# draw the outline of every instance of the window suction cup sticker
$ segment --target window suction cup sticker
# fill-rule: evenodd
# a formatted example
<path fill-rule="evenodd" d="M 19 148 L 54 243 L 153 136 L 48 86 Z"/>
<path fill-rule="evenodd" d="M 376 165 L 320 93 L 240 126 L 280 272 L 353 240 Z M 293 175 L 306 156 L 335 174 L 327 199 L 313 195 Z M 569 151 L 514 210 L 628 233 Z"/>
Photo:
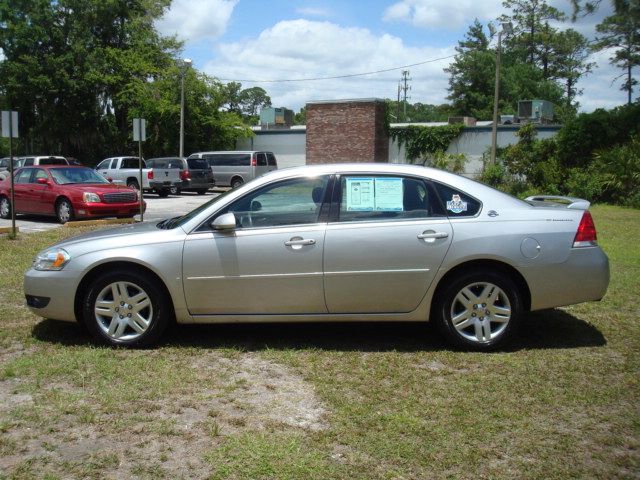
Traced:
<path fill-rule="evenodd" d="M 459 213 L 467 211 L 467 202 L 462 201 L 459 194 L 452 195 L 452 200 L 446 202 L 446 208 L 453 213 Z"/>

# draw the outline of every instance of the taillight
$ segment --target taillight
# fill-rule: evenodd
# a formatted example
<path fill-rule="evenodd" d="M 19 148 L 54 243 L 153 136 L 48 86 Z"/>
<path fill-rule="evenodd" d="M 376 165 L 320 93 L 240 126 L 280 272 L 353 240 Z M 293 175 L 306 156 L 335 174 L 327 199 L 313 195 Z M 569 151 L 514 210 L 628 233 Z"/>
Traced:
<path fill-rule="evenodd" d="M 253 154 L 251 160 L 251 166 L 257 166 L 256 154 Z"/>
<path fill-rule="evenodd" d="M 190 172 L 187 170 L 181 170 L 180 173 L 180 179 L 183 181 L 187 181 L 191 179 L 190 176 Z"/>
<path fill-rule="evenodd" d="M 589 211 L 585 211 L 582 217 L 576 234 L 574 240 L 573 247 L 584 247 L 597 245 L 597 237 L 595 225 Z"/>
<path fill-rule="evenodd" d="M 154 170 L 150 170 L 149 172 L 148 170 L 147 176 L 149 180 L 153 179 L 154 178 L 153 171 Z"/>

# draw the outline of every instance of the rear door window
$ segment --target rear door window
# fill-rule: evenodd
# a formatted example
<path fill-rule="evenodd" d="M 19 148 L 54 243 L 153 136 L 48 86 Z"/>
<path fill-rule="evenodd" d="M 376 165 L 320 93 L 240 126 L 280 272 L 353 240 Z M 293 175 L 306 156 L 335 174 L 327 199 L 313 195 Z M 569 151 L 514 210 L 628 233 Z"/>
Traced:
<path fill-rule="evenodd" d="M 444 217 L 441 204 L 431 184 L 421 179 L 410 177 L 378 175 L 346 175 L 341 177 L 340 190 L 340 209 L 338 215 L 338 222 L 400 220 L 437 217 Z"/>
<path fill-rule="evenodd" d="M 30 166 L 34 165 L 34 158 L 32 157 L 27 157 L 24 159 L 23 166 Z"/>
<path fill-rule="evenodd" d="M 16 184 L 25 184 L 30 183 L 30 181 L 32 174 L 33 170 L 31 169 L 22 169 L 24 170 L 20 170 L 16 176 L 15 181 Z"/>

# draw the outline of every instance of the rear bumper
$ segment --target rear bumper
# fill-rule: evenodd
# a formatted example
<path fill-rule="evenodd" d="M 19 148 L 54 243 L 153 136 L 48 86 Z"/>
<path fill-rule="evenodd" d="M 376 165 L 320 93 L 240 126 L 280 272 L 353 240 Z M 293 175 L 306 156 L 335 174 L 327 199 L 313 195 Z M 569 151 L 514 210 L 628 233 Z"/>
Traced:
<path fill-rule="evenodd" d="M 560 264 L 524 267 L 520 269 L 529 286 L 531 294 L 531 310 L 537 310 L 598 300 L 602 299 L 607 290 L 610 276 L 608 258 L 601 248 L 597 247 L 573 248 L 566 261 Z"/>
<path fill-rule="evenodd" d="M 149 185 L 150 189 L 155 190 L 167 190 L 173 187 L 181 188 L 180 186 L 182 182 L 180 181 L 150 181 Z"/>

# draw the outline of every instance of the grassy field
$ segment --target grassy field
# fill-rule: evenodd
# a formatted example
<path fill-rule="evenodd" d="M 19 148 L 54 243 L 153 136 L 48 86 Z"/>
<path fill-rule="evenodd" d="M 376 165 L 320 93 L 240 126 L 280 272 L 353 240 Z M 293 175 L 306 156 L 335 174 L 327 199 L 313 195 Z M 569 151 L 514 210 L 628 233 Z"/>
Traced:
<path fill-rule="evenodd" d="M 592 208 L 600 242 L 611 260 L 611 285 L 604 301 L 527 315 L 515 345 L 507 351 L 485 354 L 452 351 L 430 326 L 410 324 L 243 325 L 184 327 L 170 332 L 167 342 L 155 350 L 131 351 L 94 347 L 81 327 L 36 318 L 23 306 L 22 275 L 38 250 L 78 230 L 59 229 L 41 234 L 22 235 L 18 241 L 0 238 L 0 478 L 168 478 L 299 479 L 545 478 L 640 478 L 640 246 L 640 211 L 599 205 Z"/>

